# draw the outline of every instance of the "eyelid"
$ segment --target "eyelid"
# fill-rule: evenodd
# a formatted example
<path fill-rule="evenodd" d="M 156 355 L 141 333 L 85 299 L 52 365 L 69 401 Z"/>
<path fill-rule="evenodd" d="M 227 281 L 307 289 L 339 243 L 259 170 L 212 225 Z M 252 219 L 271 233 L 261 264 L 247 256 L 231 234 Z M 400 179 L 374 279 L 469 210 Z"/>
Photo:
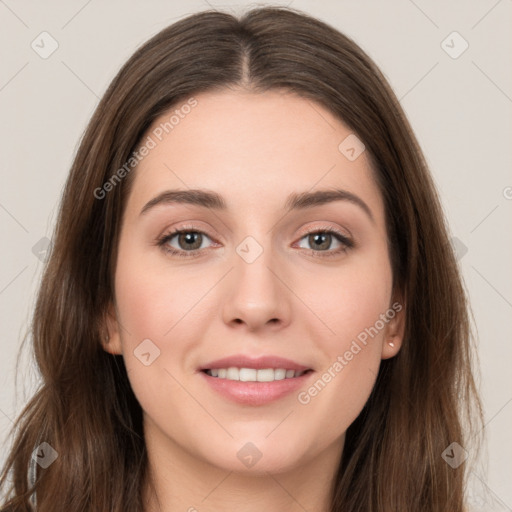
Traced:
<path fill-rule="evenodd" d="M 200 233 L 207 236 L 213 240 L 219 240 L 223 237 L 215 235 L 216 236 L 210 235 L 210 229 L 201 227 L 201 226 L 190 223 L 186 223 L 184 224 L 178 224 L 174 226 L 167 228 L 163 230 L 162 234 L 157 237 L 157 240 L 170 235 L 174 235 L 178 234 L 183 231 L 188 231 Z"/>
<path fill-rule="evenodd" d="M 353 236 L 349 230 L 345 228 L 346 233 L 343 233 L 343 230 L 337 227 L 330 224 L 324 224 L 320 225 L 316 225 L 304 228 L 300 236 L 301 238 L 309 234 L 314 233 L 321 231 L 331 231 L 336 233 L 345 238 L 353 240 Z"/>

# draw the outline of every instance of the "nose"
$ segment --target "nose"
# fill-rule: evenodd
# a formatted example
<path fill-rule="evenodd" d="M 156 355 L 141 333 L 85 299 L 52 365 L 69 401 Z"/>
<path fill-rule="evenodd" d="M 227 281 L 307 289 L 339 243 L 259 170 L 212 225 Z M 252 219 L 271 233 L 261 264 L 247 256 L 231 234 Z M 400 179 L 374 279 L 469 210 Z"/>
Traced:
<path fill-rule="evenodd" d="M 252 332 L 258 331 L 263 329 L 278 330 L 283 328 L 289 324 L 291 313 L 291 297 L 292 293 L 286 284 L 288 275 L 285 265 L 279 265 L 271 250 L 264 250 L 258 258 L 251 262 L 245 260 L 236 253 L 233 258 L 234 267 L 227 277 L 224 284 L 226 288 L 225 299 L 223 306 L 223 319 L 226 324 L 239 329 L 245 329 Z"/>

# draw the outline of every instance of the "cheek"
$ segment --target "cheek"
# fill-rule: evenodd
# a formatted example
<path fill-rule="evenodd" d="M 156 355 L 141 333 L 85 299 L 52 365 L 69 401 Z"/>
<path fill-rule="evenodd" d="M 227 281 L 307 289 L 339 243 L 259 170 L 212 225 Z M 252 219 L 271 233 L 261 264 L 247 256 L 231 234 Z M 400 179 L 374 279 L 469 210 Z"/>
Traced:
<path fill-rule="evenodd" d="M 371 264 L 362 260 L 360 264 L 348 266 L 343 270 L 334 272 L 328 276 L 318 275 L 315 281 L 314 292 L 309 292 L 308 303 L 313 311 L 317 312 L 323 326 L 319 329 L 319 322 L 311 323 L 310 338 L 316 341 L 316 347 L 322 355 L 322 366 L 318 372 L 317 379 L 299 395 L 298 402 L 307 410 L 309 418 L 330 418 L 326 423 L 334 436 L 337 432 L 343 432 L 358 416 L 368 399 L 376 380 L 381 359 L 382 347 L 386 337 L 391 295 L 391 270 L 388 261 L 384 258 L 379 261 L 377 257 Z"/>
<path fill-rule="evenodd" d="M 162 342 L 162 334 L 171 328 L 174 322 L 169 313 L 173 309 L 172 297 L 153 287 L 151 279 L 143 278 L 141 274 L 131 273 L 124 279 L 120 279 L 117 290 L 118 296 L 118 307 L 124 327 L 121 334 L 123 358 L 131 388 L 145 414 L 151 417 L 161 416 L 166 409 L 163 398 L 181 396 L 179 387 L 167 372 L 175 373 L 168 363 L 169 351 Z M 161 422 L 165 424 L 168 419 L 164 413 Z M 162 308 L 167 303 L 168 309 Z"/>
<path fill-rule="evenodd" d="M 120 254 L 116 274 L 116 298 L 122 324 L 125 328 L 124 341 L 131 343 L 139 343 L 146 338 L 152 339 L 158 344 L 172 336 L 173 328 L 187 313 L 197 295 L 180 277 L 179 271 L 170 276 L 168 269 L 154 265 L 152 261 L 136 253 L 137 249 L 127 245 Z"/>
<path fill-rule="evenodd" d="M 177 382 L 182 379 L 176 374 L 185 367 L 189 350 L 201 339 L 202 324 L 196 320 L 201 313 L 203 305 L 201 298 L 213 283 L 194 283 L 194 279 L 201 282 L 201 277 L 188 278 L 178 271 L 171 274 L 168 269 L 145 258 L 140 254 L 140 250 L 126 243 L 121 247 L 115 279 L 117 310 L 119 315 L 123 356 L 132 388 L 143 409 L 156 407 L 164 389 L 166 398 L 172 397 L 178 404 L 180 400 L 187 401 L 187 396 Z M 177 381 L 171 377 L 176 375 Z"/>
<path fill-rule="evenodd" d="M 332 360 L 334 356 L 349 349 L 352 340 L 358 339 L 363 342 L 366 338 L 378 340 L 372 344 L 368 343 L 366 352 L 378 349 L 378 341 L 384 336 L 387 324 L 382 322 L 381 317 L 389 310 L 391 299 L 392 277 L 391 269 L 384 250 L 366 255 L 369 257 L 355 258 L 345 265 L 327 272 L 319 272 L 315 274 L 314 283 L 303 279 L 296 281 L 301 285 L 294 288 L 298 296 L 304 297 L 304 301 L 319 320 L 315 322 L 307 322 L 311 325 L 310 340 L 319 339 L 324 352 Z M 374 327 L 380 332 L 375 333 Z M 371 338 L 368 331 L 372 333 Z M 381 254 L 382 258 L 377 257 Z"/>

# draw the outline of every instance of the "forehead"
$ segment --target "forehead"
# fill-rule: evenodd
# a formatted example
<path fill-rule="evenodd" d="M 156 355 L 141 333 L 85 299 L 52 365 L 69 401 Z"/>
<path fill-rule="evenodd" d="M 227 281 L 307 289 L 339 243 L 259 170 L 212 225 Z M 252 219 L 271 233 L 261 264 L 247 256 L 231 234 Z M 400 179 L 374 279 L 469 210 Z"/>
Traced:
<path fill-rule="evenodd" d="M 194 95 L 192 102 L 186 100 L 176 105 L 154 122 L 141 142 L 150 141 L 152 147 L 136 167 L 133 185 L 127 209 L 141 209 L 147 201 L 166 189 L 202 188 L 217 191 L 225 197 L 229 209 L 270 206 L 282 207 L 285 199 L 292 192 L 310 191 L 319 188 L 342 188 L 362 197 L 365 202 L 372 204 L 376 214 L 382 214 L 382 200 L 374 179 L 368 156 L 364 150 L 355 160 L 347 158 L 344 141 L 357 141 L 352 130 L 327 110 L 315 102 L 287 92 L 273 91 L 254 93 L 223 90 Z"/>

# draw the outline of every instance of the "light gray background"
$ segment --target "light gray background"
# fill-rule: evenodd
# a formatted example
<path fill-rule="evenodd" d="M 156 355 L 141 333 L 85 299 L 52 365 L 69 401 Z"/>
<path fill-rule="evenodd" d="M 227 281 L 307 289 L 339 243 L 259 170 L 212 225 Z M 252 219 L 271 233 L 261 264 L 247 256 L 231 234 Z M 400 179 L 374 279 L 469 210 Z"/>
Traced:
<path fill-rule="evenodd" d="M 355 39 L 383 70 L 405 109 L 433 172 L 456 244 L 479 335 L 478 353 L 481 363 L 480 385 L 484 402 L 488 443 L 478 467 L 473 471 L 470 496 L 472 510 L 512 511 L 512 444 L 510 434 L 512 423 L 512 314 L 512 233 L 511 224 L 512 202 L 511 148 L 512 138 L 512 69 L 510 65 L 512 30 L 512 0 L 452 1 L 395 0 L 386 2 L 296 0 L 287 4 L 321 18 Z M 0 139 L 2 146 L 0 165 L 0 221 L 1 231 L 0 300 L 2 336 L 0 340 L 0 462 L 4 461 L 8 444 L 6 432 L 39 381 L 26 352 L 15 387 L 15 364 L 20 342 L 28 324 L 43 263 L 31 250 L 44 237 L 51 237 L 59 197 L 82 133 L 98 101 L 119 68 L 140 44 L 169 24 L 190 13 L 212 7 L 239 13 L 256 4 L 247 2 L 155 1 L 149 2 L 85 0 L 36 2 L 0 0 Z M 40 57 L 30 45 L 44 30 L 50 33 L 60 46 L 47 60 Z M 454 59 L 444 49 L 454 53 L 463 43 L 452 36 L 442 43 L 455 30 L 470 44 L 467 50 Z"/>

